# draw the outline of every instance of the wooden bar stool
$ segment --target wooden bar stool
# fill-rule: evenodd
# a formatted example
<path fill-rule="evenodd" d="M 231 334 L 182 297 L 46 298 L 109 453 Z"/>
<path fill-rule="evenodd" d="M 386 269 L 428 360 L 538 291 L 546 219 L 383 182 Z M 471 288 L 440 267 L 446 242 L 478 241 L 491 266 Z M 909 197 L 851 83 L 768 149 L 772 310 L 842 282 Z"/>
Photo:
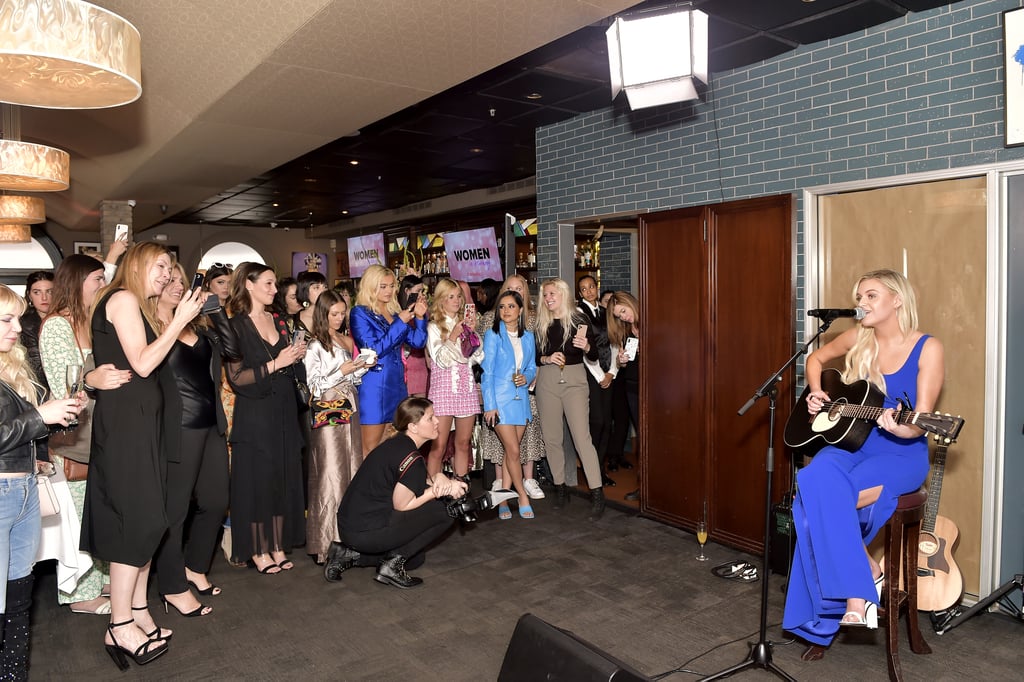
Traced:
<path fill-rule="evenodd" d="M 885 527 L 884 563 L 886 574 L 882 599 L 882 605 L 879 609 L 879 623 L 886 628 L 886 647 L 888 675 L 893 682 L 903 680 L 899 658 L 899 641 L 898 628 L 901 614 L 906 616 L 908 635 L 911 651 L 917 654 L 930 654 L 931 650 L 920 632 L 917 605 L 917 587 L 918 547 L 921 523 L 928 495 L 925 489 L 899 496 L 897 507 Z M 804 660 L 820 660 L 824 655 L 825 647 L 811 644 L 801 657 Z"/>

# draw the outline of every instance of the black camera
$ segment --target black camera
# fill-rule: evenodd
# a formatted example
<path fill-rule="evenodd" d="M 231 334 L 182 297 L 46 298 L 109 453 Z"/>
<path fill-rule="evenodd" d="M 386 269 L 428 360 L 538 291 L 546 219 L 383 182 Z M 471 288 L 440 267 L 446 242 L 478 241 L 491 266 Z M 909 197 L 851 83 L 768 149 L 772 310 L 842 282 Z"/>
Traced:
<path fill-rule="evenodd" d="M 465 523 L 473 523 L 477 521 L 477 512 L 490 510 L 507 501 L 518 497 L 517 492 L 503 489 L 495 491 L 489 491 L 476 498 L 470 498 L 468 493 L 458 498 L 447 497 L 443 499 L 448 514 L 451 518 L 463 521 Z"/>

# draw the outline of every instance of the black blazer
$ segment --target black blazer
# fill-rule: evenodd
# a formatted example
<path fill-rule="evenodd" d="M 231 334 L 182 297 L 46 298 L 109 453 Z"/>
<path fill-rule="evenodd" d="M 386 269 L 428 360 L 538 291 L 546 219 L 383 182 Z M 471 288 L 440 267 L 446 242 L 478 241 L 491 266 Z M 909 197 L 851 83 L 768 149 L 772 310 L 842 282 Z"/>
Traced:
<path fill-rule="evenodd" d="M 596 314 L 592 313 L 589 305 L 585 301 L 580 301 L 578 306 L 580 311 L 586 316 L 588 325 L 593 329 L 598 351 L 598 359 L 601 369 L 606 372 L 611 368 L 611 351 L 607 333 L 607 309 L 598 305 Z"/>

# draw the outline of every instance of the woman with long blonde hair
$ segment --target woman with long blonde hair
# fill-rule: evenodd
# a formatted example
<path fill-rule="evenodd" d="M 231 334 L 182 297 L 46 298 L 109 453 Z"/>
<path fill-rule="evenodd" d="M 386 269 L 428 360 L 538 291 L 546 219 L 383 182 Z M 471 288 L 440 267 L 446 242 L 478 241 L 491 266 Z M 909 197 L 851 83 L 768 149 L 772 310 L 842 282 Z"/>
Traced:
<path fill-rule="evenodd" d="M 809 414 L 816 415 L 830 397 L 822 388 L 823 365 L 845 357 L 843 381 L 866 380 L 884 395 L 884 411 L 862 445 L 854 453 L 827 445 L 798 474 L 797 496 L 793 500 L 793 518 L 797 534 L 796 553 L 790 575 L 783 627 L 813 644 L 827 646 L 841 626 L 877 627 L 877 608 L 885 575 L 865 548 L 894 512 L 899 496 L 918 489 L 927 476 L 929 465 L 927 440 L 921 428 L 897 421 L 898 398 L 906 397 L 916 412 L 934 411 L 944 378 L 944 350 L 940 341 L 918 330 L 916 295 L 904 276 L 890 269 L 865 273 L 853 288 L 853 300 L 865 314 L 860 322 L 811 354 L 806 361 L 807 400 Z"/>
<path fill-rule="evenodd" d="M 470 443 L 480 404 L 473 377 L 472 365 L 481 363 L 483 356 L 482 342 L 474 330 L 475 319 L 465 317 L 466 301 L 462 288 L 453 280 L 444 277 L 436 284 L 428 331 L 427 353 L 432 363 L 428 394 L 439 420 L 439 436 L 433 442 L 428 457 L 428 472 L 432 477 L 441 471 L 453 420 L 455 424 L 455 445 L 452 467 L 456 476 L 465 477 L 470 469 Z"/>
<path fill-rule="evenodd" d="M 605 504 L 600 466 L 589 428 L 589 387 L 583 362 L 584 356 L 595 362 L 598 358 L 598 350 L 593 330 L 587 325 L 585 316 L 575 308 L 570 287 L 563 279 L 549 279 L 541 287 L 541 304 L 537 316 L 536 337 L 539 349 L 538 374 L 536 392 L 545 447 L 552 476 L 557 487 L 556 508 L 562 508 L 568 501 L 568 491 L 565 481 L 565 466 L 563 417 L 567 423 L 586 476 L 592 502 L 590 520 L 597 520 L 603 515 Z"/>
<path fill-rule="evenodd" d="M 0 284 L 0 492 L 0 574 L 0 629 L 2 633 L 2 674 L 5 679 L 27 679 L 31 604 L 33 580 L 32 571 L 40 539 L 41 527 L 38 492 L 34 475 L 36 464 L 36 442 L 48 434 L 48 424 L 66 426 L 80 411 L 80 396 L 40 403 L 42 388 L 36 381 L 28 362 L 26 349 L 19 343 L 20 319 L 26 309 L 25 301 L 5 285 Z"/>
<path fill-rule="evenodd" d="M 141 666 L 166 652 L 171 631 L 157 627 L 147 606 L 147 586 L 151 560 L 168 526 L 164 503 L 163 454 L 161 436 L 164 420 L 162 386 L 174 378 L 161 376 L 165 358 L 182 330 L 199 312 L 205 296 L 186 293 L 167 326 L 159 323 L 155 301 L 170 280 L 173 259 L 165 247 L 148 241 L 129 248 L 110 286 L 101 292 L 92 314 L 93 351 L 97 364 L 109 363 L 132 370 L 132 380 L 118 388 L 98 392 L 93 421 L 92 445 L 83 514 L 82 545 L 92 556 L 110 561 L 111 620 L 105 638 L 105 647 L 120 669 L 128 668 L 126 654 Z"/>
<path fill-rule="evenodd" d="M 358 388 L 362 450 L 364 457 L 381 442 L 386 426 L 391 423 L 398 405 L 408 395 L 402 360 L 403 343 L 415 348 L 425 347 L 427 339 L 427 301 L 425 296 L 419 296 L 413 304 L 404 309 L 400 307 L 397 299 L 395 274 L 382 265 L 372 265 L 364 272 L 350 316 L 351 334 L 358 351 L 371 351 L 376 357 L 376 364 L 363 376 Z"/>

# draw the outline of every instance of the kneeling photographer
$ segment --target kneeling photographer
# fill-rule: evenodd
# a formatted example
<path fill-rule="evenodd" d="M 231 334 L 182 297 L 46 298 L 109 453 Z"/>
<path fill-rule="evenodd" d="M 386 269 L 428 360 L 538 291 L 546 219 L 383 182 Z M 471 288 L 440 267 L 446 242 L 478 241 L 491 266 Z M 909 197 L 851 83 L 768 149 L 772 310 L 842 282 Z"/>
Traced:
<path fill-rule="evenodd" d="M 413 397 L 405 399 L 398 407 L 393 422 L 398 434 L 382 443 L 369 453 L 350 483 L 339 506 L 338 521 L 341 543 L 331 543 L 324 574 L 328 581 L 340 581 L 342 572 L 353 566 L 378 566 L 376 581 L 405 589 L 422 584 L 422 579 L 408 575 L 405 567 L 414 568 L 422 564 L 424 550 L 446 532 L 455 521 L 440 498 L 462 498 L 467 490 L 467 483 L 439 474 L 429 481 L 425 462 L 419 450 L 422 445 L 438 436 L 438 420 L 429 399 Z"/>

